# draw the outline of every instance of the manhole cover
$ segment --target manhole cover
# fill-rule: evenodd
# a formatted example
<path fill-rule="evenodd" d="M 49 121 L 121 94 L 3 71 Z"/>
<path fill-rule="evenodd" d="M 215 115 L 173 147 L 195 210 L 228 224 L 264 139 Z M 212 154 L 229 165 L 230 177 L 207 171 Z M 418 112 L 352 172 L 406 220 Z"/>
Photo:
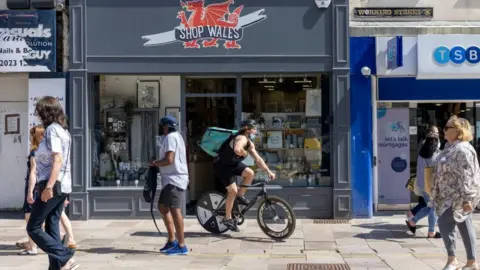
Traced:
<path fill-rule="evenodd" d="M 342 219 L 316 219 L 312 221 L 314 222 L 312 223 L 317 224 L 350 224 L 350 220 Z"/>
<path fill-rule="evenodd" d="M 294 264 L 288 264 L 287 266 L 287 270 L 350 270 L 350 267 L 346 264 L 303 264 L 298 263 Z"/>

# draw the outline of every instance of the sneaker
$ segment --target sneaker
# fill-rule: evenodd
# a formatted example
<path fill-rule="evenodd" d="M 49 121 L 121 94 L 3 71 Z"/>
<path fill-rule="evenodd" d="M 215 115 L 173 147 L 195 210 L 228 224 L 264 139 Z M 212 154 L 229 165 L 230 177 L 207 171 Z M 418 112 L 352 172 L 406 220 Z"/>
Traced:
<path fill-rule="evenodd" d="M 237 196 L 237 202 L 242 205 L 249 205 L 250 201 L 248 200 L 243 196 Z"/>
<path fill-rule="evenodd" d="M 160 249 L 161 254 L 162 253 L 164 253 L 168 250 L 178 245 L 178 241 L 176 240 L 172 241 L 174 242 L 170 242 L 166 241 L 168 242 L 164 245 L 164 247 Z"/>
<path fill-rule="evenodd" d="M 169 249 L 164 252 L 165 255 L 187 255 L 189 251 L 188 250 L 187 246 L 185 245 L 182 247 L 179 246 L 178 243 L 178 241 L 175 246 Z"/>
<path fill-rule="evenodd" d="M 226 220 L 226 218 L 223 222 L 224 225 L 230 230 L 235 232 L 239 232 L 240 231 L 238 227 L 237 226 L 236 221 L 233 219 Z"/>

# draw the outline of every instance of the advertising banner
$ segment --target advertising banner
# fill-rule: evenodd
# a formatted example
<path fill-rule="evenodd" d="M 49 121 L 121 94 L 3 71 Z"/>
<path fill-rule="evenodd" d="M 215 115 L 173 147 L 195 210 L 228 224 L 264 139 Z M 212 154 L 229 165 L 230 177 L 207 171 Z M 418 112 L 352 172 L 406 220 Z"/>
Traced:
<path fill-rule="evenodd" d="M 381 204 L 405 204 L 410 202 L 410 192 L 405 188 L 405 184 L 410 177 L 410 152 L 409 129 L 409 108 L 381 108 L 377 110 L 377 125 L 378 129 L 377 133 L 378 169 L 378 202 Z"/>
<path fill-rule="evenodd" d="M 0 13 L 0 72 L 54 72 L 56 67 L 56 14 L 54 10 L 17 11 L 11 10 L 2 10 Z"/>
<path fill-rule="evenodd" d="M 45 96 L 52 96 L 56 98 L 61 103 L 65 113 L 66 95 L 66 78 L 37 78 L 35 79 L 29 79 L 28 104 L 28 131 L 32 127 L 41 124 L 40 120 L 35 113 L 35 107 L 38 100 Z M 30 146 L 28 143 L 27 154 Z M 28 138 L 29 143 L 31 138 Z M 29 131 L 28 134 L 29 137 Z"/>

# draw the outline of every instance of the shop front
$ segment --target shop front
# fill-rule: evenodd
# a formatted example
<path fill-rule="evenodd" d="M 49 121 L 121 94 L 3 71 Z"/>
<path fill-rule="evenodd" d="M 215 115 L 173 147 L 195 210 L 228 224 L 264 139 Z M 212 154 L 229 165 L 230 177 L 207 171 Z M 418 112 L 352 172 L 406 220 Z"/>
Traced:
<path fill-rule="evenodd" d="M 156 154 L 159 118 L 165 115 L 176 115 L 187 146 L 190 179 L 185 208 L 187 215 L 194 215 L 196 201 L 207 190 L 225 191 L 215 178 L 211 158 L 198 147 L 198 142 L 207 127 L 237 128 L 242 119 L 252 118 L 259 122 L 259 134 L 255 142 L 258 151 L 278 177 L 269 187 L 269 193 L 282 197 L 292 205 L 298 217 L 331 218 L 351 218 L 349 161 L 349 108 L 348 0 L 332 1 L 329 8 L 318 8 L 314 1 L 251 1 L 169 1 L 141 0 L 134 3 L 126 0 L 112 0 L 100 1 L 72 0 L 70 4 L 71 20 L 70 86 L 72 94 L 70 124 L 73 137 L 73 186 L 71 216 L 76 219 L 115 217 L 149 217 L 149 205 L 143 201 L 142 192 L 148 163 Z M 265 175 L 252 163 L 248 163 L 257 171 L 256 178 L 261 180 Z"/>
<path fill-rule="evenodd" d="M 374 37 L 375 54 L 364 54 L 364 59 L 358 61 L 361 68 L 372 63 L 366 59 L 373 56 L 376 63 L 371 76 L 359 76 L 352 82 L 352 91 L 362 92 L 371 98 L 363 100 L 363 107 L 368 105 L 368 109 L 355 108 L 359 114 L 372 119 L 369 124 L 374 143 L 369 148 L 365 143 L 362 147 L 370 153 L 373 161 L 370 177 L 361 179 L 370 187 L 371 191 L 354 192 L 359 200 L 370 196 L 375 210 L 408 209 L 417 200 L 405 187 L 406 180 L 416 173 L 416 164 L 419 142 L 424 138 L 427 125 L 436 125 L 442 130 L 450 116 L 455 115 L 468 119 L 472 125 L 474 136 L 473 145 L 478 148 L 478 134 L 476 130 L 480 125 L 479 119 L 480 94 L 477 90 L 480 86 L 479 74 L 478 41 L 479 35 L 421 35 L 412 37 L 402 37 L 401 55 L 402 64 L 393 68 L 388 63 L 393 59 L 388 57 L 392 42 L 396 37 Z M 354 185 L 360 185 L 360 175 L 352 176 Z M 367 208 L 372 206 L 364 206 L 357 211 L 364 215 L 369 212 Z M 352 130 L 352 133 L 363 134 L 365 130 Z M 366 45 L 367 38 L 356 38 Z M 441 131 L 442 147 L 444 143 Z"/>

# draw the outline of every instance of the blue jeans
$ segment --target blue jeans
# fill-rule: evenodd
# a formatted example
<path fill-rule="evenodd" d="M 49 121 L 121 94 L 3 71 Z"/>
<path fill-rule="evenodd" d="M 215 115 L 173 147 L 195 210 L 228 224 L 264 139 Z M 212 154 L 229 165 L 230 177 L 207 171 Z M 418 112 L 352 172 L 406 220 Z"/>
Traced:
<path fill-rule="evenodd" d="M 32 206 L 32 212 L 27 227 L 27 231 L 30 237 L 37 245 L 41 249 L 48 254 L 49 260 L 49 266 L 48 270 L 58 270 L 68 262 L 74 256 L 74 251 L 63 246 L 61 239 L 59 224 L 65 201 L 67 194 L 58 194 L 46 202 L 43 202 L 39 197 Z M 45 232 L 42 228 L 42 225 L 45 221 Z"/>
<path fill-rule="evenodd" d="M 416 223 L 422 219 L 428 216 L 428 232 L 431 233 L 435 232 L 435 226 L 437 222 L 437 217 L 434 209 L 427 206 L 426 207 L 421 208 L 411 220 Z M 423 197 L 426 204 L 427 205 L 428 205 L 430 199 L 429 196 L 426 192 L 423 192 Z"/>

